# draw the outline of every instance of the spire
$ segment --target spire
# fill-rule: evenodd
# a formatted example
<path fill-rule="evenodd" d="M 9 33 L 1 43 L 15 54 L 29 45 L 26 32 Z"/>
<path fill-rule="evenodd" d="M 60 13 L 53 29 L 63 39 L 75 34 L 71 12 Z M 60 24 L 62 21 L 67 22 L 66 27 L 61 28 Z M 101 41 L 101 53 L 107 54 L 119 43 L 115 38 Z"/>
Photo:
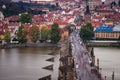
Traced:
<path fill-rule="evenodd" d="M 90 11 L 88 1 L 90 0 L 86 0 L 86 9 L 85 14 L 90 14 Z"/>
<path fill-rule="evenodd" d="M 89 4 L 88 6 L 87 4 L 86 8 L 86 12 L 84 13 L 89 14 L 90 14 Z"/>

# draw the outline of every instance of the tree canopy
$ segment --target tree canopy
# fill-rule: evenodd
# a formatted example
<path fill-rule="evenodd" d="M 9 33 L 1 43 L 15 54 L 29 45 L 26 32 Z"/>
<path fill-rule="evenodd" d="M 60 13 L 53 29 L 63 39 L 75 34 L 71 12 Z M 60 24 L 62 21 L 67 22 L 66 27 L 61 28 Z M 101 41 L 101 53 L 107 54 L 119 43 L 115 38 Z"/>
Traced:
<path fill-rule="evenodd" d="M 21 14 L 20 18 L 19 19 L 20 22 L 23 23 L 31 23 L 32 22 L 32 18 L 30 14 Z"/>
<path fill-rule="evenodd" d="M 29 35 L 30 37 L 32 42 L 34 42 L 34 43 L 39 40 L 39 28 L 36 26 L 32 26 L 31 28 L 30 26 Z"/>
<path fill-rule="evenodd" d="M 85 27 L 92 31 L 93 31 L 93 27 L 91 23 L 87 23 Z"/>
<path fill-rule="evenodd" d="M 93 39 L 92 38 L 94 34 L 93 33 L 93 32 L 86 28 L 82 27 L 81 29 L 80 36 L 82 39 L 86 41 L 87 40 Z"/>
<path fill-rule="evenodd" d="M 26 31 L 24 26 L 20 26 L 17 33 L 17 38 L 20 43 L 25 43 L 27 41 L 26 37 L 27 35 L 27 31 Z"/>
<path fill-rule="evenodd" d="M 11 38 L 11 34 L 9 30 L 6 30 L 4 34 L 4 39 L 8 44 L 10 42 Z"/>
<path fill-rule="evenodd" d="M 47 26 L 43 26 L 41 30 L 41 39 L 43 40 L 47 40 L 49 35 L 49 31 L 50 32 Z"/>
<path fill-rule="evenodd" d="M 0 0 L 0 11 L 2 11 L 5 17 L 11 16 L 14 15 L 19 15 L 17 14 L 28 12 L 28 13 L 37 15 L 38 14 L 46 14 L 46 11 L 38 10 L 34 10 L 31 8 L 48 8 L 50 10 L 56 10 L 61 9 L 59 5 L 49 4 L 50 3 L 46 4 L 42 4 L 30 3 L 25 3 L 21 1 L 20 1 L 16 3 L 17 2 L 12 2 L 12 0 Z M 4 4 L 6 7 L 4 10 L 2 7 Z"/>
<path fill-rule="evenodd" d="M 12 0 L 0 0 L 0 11 L 2 11 L 5 17 L 11 16 L 14 15 L 19 15 L 17 14 L 25 12 L 25 10 L 24 6 L 19 5 L 18 3 L 12 2 Z M 4 4 L 6 8 L 1 7 L 3 6 Z"/>
<path fill-rule="evenodd" d="M 61 39 L 60 29 L 58 24 L 56 23 L 54 23 L 51 28 L 51 41 L 54 45 L 55 44 Z"/>
<path fill-rule="evenodd" d="M 5 5 L 10 3 L 12 1 L 10 0 L 0 0 L 0 5 L 2 6 L 4 3 Z"/>
<path fill-rule="evenodd" d="M 82 27 L 79 34 L 80 36 L 84 41 L 92 39 L 94 36 L 93 28 L 91 24 L 89 23 L 88 23 L 84 26 L 82 26 Z"/>

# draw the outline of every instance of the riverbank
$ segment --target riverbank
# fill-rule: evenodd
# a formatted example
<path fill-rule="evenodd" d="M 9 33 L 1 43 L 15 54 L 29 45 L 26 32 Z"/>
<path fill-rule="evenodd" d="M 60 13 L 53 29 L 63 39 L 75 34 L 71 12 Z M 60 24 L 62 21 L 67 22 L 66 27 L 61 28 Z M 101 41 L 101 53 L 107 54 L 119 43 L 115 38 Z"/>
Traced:
<path fill-rule="evenodd" d="M 18 44 L 8 43 L 10 44 L 1 45 L 0 48 L 16 48 L 29 47 L 48 47 L 59 48 L 59 45 L 58 44 L 46 43 L 30 43 Z"/>
<path fill-rule="evenodd" d="M 87 43 L 87 46 L 90 47 L 116 47 L 120 48 L 120 47 L 119 43 Z"/>

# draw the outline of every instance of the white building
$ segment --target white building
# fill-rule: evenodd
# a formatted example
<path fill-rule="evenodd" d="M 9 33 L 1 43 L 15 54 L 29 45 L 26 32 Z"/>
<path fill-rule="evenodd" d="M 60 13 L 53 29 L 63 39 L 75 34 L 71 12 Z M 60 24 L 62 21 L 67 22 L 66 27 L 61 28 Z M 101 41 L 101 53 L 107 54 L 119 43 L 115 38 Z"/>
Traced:
<path fill-rule="evenodd" d="M 3 20 L 4 18 L 4 16 L 2 12 L 0 10 L 0 20 Z"/>
<path fill-rule="evenodd" d="M 22 2 L 26 3 L 30 3 L 30 0 L 22 0 Z"/>

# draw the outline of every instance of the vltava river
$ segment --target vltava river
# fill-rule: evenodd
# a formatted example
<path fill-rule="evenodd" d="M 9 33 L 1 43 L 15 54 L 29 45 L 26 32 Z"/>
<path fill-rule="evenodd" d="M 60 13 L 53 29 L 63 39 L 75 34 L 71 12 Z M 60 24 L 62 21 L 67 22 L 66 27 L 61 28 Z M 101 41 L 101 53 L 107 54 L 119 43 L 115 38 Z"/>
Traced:
<path fill-rule="evenodd" d="M 59 60 L 59 56 L 58 51 L 54 51 L 56 52 L 54 55 L 50 55 L 48 54 L 53 52 L 53 50 L 52 49 L 38 48 L 13 48 L 11 49 L 1 49 L 0 52 L 0 80 L 37 80 L 41 77 L 48 76 L 46 75 L 52 74 L 52 78 L 53 80 L 57 80 L 58 72 Z M 42 67 L 44 67 L 52 64 L 54 65 L 53 70 L 53 71 L 42 69 Z M 49 62 L 45 60 L 50 58 L 52 58 L 50 57 L 55 57 L 55 62 Z"/>
<path fill-rule="evenodd" d="M 106 80 L 112 80 L 112 77 L 111 79 L 113 70 L 115 73 L 115 79 L 113 80 L 120 80 L 120 49 L 116 48 L 104 48 L 106 47 L 100 48 L 101 47 L 97 48 L 99 47 L 95 48 L 94 47 L 94 52 L 96 57 L 100 59 L 100 68 L 103 68 L 100 70 L 102 73 L 103 77 L 106 76 L 107 76 Z"/>

